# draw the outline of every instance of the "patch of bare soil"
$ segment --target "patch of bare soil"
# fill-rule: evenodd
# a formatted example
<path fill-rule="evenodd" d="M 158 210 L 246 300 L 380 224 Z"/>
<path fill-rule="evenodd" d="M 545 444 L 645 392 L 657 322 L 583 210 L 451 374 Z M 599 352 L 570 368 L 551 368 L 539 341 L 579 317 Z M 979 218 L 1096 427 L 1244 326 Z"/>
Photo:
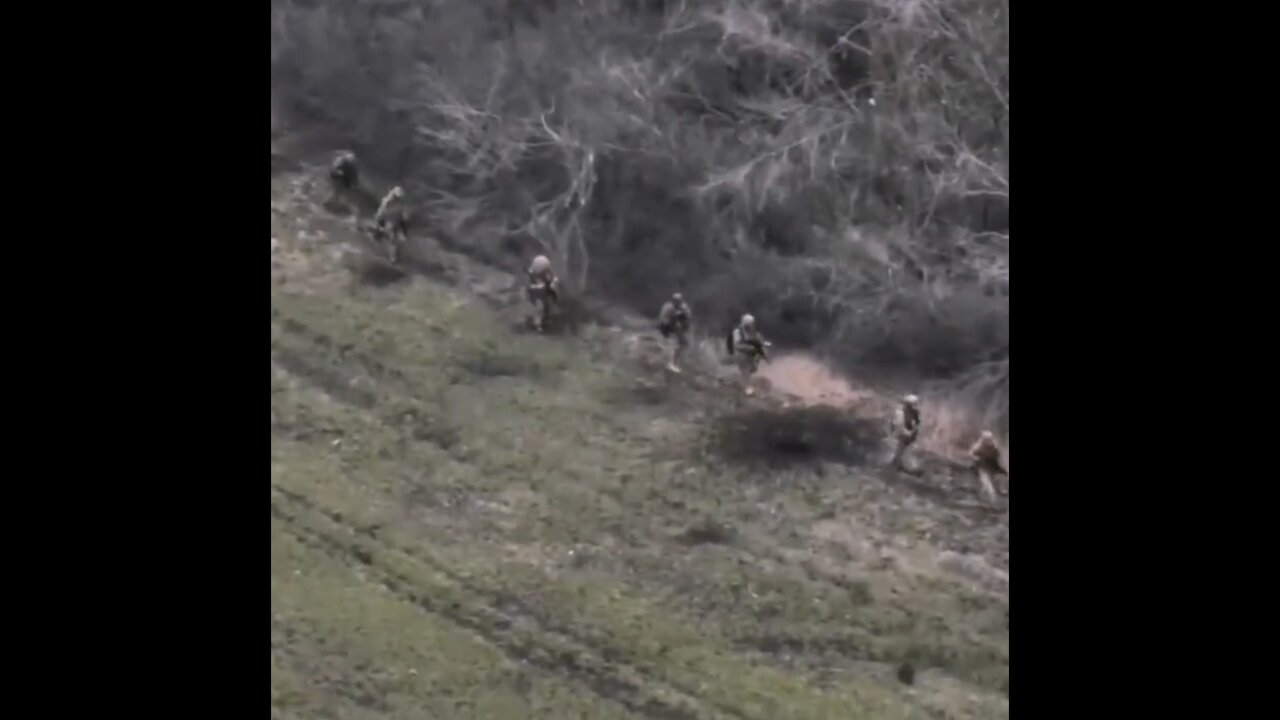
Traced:
<path fill-rule="evenodd" d="M 765 379 L 773 390 L 792 402 L 805 406 L 826 406 L 840 408 L 853 408 L 877 402 L 883 402 L 883 398 L 868 389 L 856 387 L 850 380 L 835 373 L 820 360 L 806 353 L 796 352 L 774 358 L 772 362 L 761 366 L 759 376 Z"/>
<path fill-rule="evenodd" d="M 863 386 L 833 370 L 820 359 L 804 352 L 793 352 L 775 358 L 772 363 L 762 365 L 758 374 L 779 398 L 789 406 L 826 407 L 858 412 L 861 416 L 880 416 L 887 423 L 899 401 L 897 396 L 869 387 Z M 980 412 L 946 393 L 919 390 L 914 392 L 922 398 L 922 426 L 917 449 L 950 463 L 966 464 L 966 449 L 985 428 L 981 425 Z M 1002 443 L 1003 459 L 1008 467 L 1008 439 Z"/>

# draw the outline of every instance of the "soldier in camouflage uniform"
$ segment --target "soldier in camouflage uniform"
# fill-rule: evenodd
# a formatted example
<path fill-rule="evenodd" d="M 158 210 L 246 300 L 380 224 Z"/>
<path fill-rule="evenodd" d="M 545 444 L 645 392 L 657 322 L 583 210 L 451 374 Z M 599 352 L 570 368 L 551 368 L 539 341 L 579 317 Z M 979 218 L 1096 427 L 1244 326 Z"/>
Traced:
<path fill-rule="evenodd" d="M 678 364 L 688 345 L 688 336 L 691 325 L 692 314 L 681 293 L 677 292 L 673 294 L 672 298 L 662 306 L 658 320 L 658 328 L 664 338 L 674 341 L 671 347 L 667 368 L 674 372 L 682 372 Z"/>
<path fill-rule="evenodd" d="M 348 191 L 353 189 L 357 186 L 359 179 L 358 167 L 355 154 L 347 150 L 337 152 L 330 166 L 329 175 L 334 190 Z"/>
<path fill-rule="evenodd" d="M 359 172 L 356 157 L 353 152 L 345 150 L 337 153 L 330 165 L 328 174 L 331 189 L 329 203 L 335 203 L 349 196 L 352 191 L 356 189 L 359 183 Z"/>
<path fill-rule="evenodd" d="M 995 443 L 994 434 L 989 431 L 984 431 L 977 442 L 969 449 L 969 456 L 973 462 L 972 466 L 977 475 L 981 492 L 985 501 L 994 504 L 996 499 L 996 491 L 993 481 L 993 475 L 1008 475 L 1007 470 L 1001 465 L 1001 452 Z"/>
<path fill-rule="evenodd" d="M 765 340 L 758 330 L 753 316 L 746 313 L 727 338 L 727 348 L 739 369 L 745 389 L 745 393 L 749 396 L 754 394 L 754 390 L 751 386 L 751 380 L 757 369 L 761 360 L 768 361 L 767 349 L 771 344 Z"/>
<path fill-rule="evenodd" d="M 404 192 L 400 186 L 394 186 L 382 199 L 375 214 L 373 224 L 373 233 L 379 241 L 387 244 L 392 262 L 396 262 L 401 245 L 408 239 L 407 221 L 403 206 Z"/>
<path fill-rule="evenodd" d="M 403 220 L 403 206 L 404 190 L 399 186 L 395 186 L 387 193 L 381 201 L 374 217 L 375 227 L 384 232 L 394 232 L 402 230 L 401 224 Z"/>
<path fill-rule="evenodd" d="M 525 293 L 527 298 L 537 312 L 532 320 L 534 328 L 540 332 L 544 331 L 549 320 L 552 305 L 559 302 L 559 281 L 552 268 L 550 260 L 545 255 L 540 255 L 534 258 L 527 272 L 528 280 Z"/>
<path fill-rule="evenodd" d="M 919 398 L 913 394 L 905 396 L 896 411 L 891 427 L 895 448 L 890 464 L 894 469 L 904 469 L 903 464 L 907 450 L 918 440 L 920 425 Z"/>

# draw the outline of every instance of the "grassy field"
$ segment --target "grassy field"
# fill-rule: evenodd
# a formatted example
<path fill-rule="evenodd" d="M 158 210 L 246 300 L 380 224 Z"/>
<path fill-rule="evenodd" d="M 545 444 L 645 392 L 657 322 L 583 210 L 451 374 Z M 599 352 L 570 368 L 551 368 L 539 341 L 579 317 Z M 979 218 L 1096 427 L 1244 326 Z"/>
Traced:
<path fill-rule="evenodd" d="M 481 299 L 461 277 L 491 277 L 459 256 L 440 254 L 453 282 L 416 276 L 382 288 L 358 283 L 343 269 L 338 250 L 353 241 L 341 223 L 316 210 L 310 176 L 273 177 L 272 366 L 272 717 L 277 718 L 735 718 L 1007 718 L 1007 515 L 979 509 L 941 475 L 914 479 L 881 477 L 869 466 L 870 430 L 848 418 L 746 402 L 710 383 L 670 382 L 647 368 L 618 329 L 588 328 L 572 338 L 521 333 L 517 310 Z M 897 677 L 904 664 L 916 671 L 911 684 Z"/>

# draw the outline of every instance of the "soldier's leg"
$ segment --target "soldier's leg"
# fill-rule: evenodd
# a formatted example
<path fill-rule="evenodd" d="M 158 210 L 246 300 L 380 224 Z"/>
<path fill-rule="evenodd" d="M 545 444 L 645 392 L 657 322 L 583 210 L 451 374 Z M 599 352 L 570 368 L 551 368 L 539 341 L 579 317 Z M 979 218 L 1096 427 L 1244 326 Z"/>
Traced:
<path fill-rule="evenodd" d="M 752 357 L 742 352 L 739 356 L 739 366 L 745 393 L 749 396 L 754 394 L 754 389 L 752 386 L 752 378 L 755 372 L 755 364 Z"/>
<path fill-rule="evenodd" d="M 397 220 L 396 227 L 398 237 L 397 244 L 398 242 L 397 255 L 402 257 L 405 250 L 408 246 L 409 240 L 409 236 L 407 223 L 403 219 Z"/>
<path fill-rule="evenodd" d="M 679 370 L 679 364 L 682 358 L 687 342 L 685 332 L 677 330 L 670 349 L 669 366 L 672 370 Z"/>
<path fill-rule="evenodd" d="M 545 329 L 549 323 L 553 301 L 548 297 L 544 297 L 541 302 L 540 326 Z"/>
<path fill-rule="evenodd" d="M 981 494 L 984 501 L 993 505 L 996 501 L 996 496 L 989 469 L 983 466 L 978 466 L 977 471 Z"/>
<path fill-rule="evenodd" d="M 328 196 L 325 203 L 332 208 L 340 208 L 342 205 L 343 194 L 337 181 L 331 179 Z"/>
<path fill-rule="evenodd" d="M 396 245 L 394 236 L 390 228 L 384 223 L 376 223 L 374 230 L 374 237 L 378 244 L 386 253 L 389 260 L 394 264 L 396 261 Z"/>
<path fill-rule="evenodd" d="M 539 296 L 535 288 L 527 287 L 525 290 L 525 297 L 532 309 L 532 314 L 526 317 L 528 323 L 537 330 L 538 328 L 540 315 Z"/>
<path fill-rule="evenodd" d="M 908 452 L 915 441 L 915 437 L 900 437 L 898 439 L 897 449 L 895 453 L 893 466 L 898 469 L 907 469 L 906 461 Z"/>
<path fill-rule="evenodd" d="M 894 443 L 894 449 L 889 463 L 890 467 L 895 468 L 901 467 L 902 457 L 906 447 L 900 438 L 895 438 Z"/>

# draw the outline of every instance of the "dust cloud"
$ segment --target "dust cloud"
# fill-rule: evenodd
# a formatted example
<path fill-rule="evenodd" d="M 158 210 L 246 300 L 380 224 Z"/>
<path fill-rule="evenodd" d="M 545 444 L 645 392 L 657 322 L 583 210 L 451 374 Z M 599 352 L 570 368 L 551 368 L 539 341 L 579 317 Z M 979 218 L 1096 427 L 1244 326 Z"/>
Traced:
<path fill-rule="evenodd" d="M 757 376 L 764 379 L 773 393 L 789 405 L 807 407 L 827 406 L 856 412 L 860 415 L 891 418 L 897 404 L 897 397 L 862 386 L 834 371 L 818 357 L 804 352 L 793 352 L 773 358 L 771 363 L 761 364 Z M 922 420 L 920 437 L 916 447 L 956 462 L 965 462 L 968 447 L 983 429 L 980 417 L 968 406 L 954 398 L 923 391 L 917 391 L 922 398 Z M 1008 467 L 1008 439 L 1000 438 L 1000 443 Z"/>
<path fill-rule="evenodd" d="M 773 391 L 783 396 L 790 402 L 807 406 L 823 405 L 842 408 L 864 407 L 881 399 L 869 390 L 857 388 L 847 379 L 835 373 L 818 358 L 803 352 L 798 352 L 776 357 L 769 363 L 761 365 L 758 375 L 766 380 Z"/>

